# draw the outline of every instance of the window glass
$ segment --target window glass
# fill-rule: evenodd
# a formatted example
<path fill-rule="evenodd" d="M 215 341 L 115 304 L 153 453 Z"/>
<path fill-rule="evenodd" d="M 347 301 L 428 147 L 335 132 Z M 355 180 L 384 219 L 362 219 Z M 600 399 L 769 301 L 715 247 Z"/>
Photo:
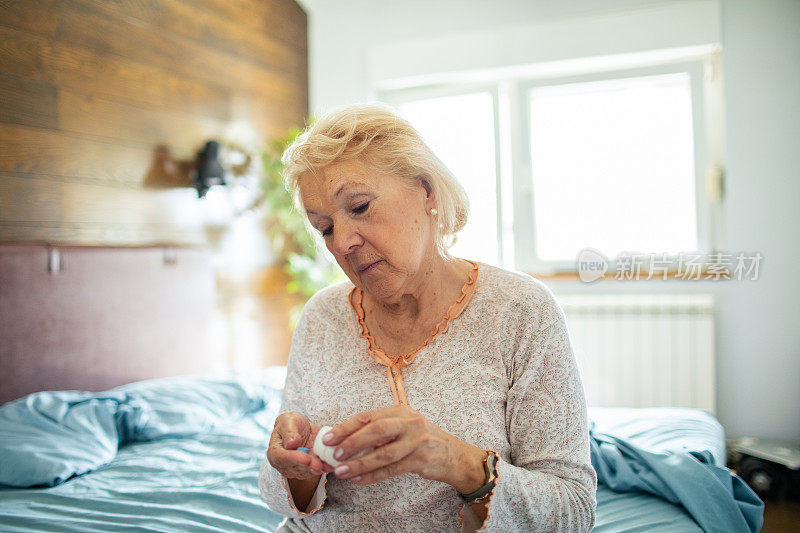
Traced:
<path fill-rule="evenodd" d="M 493 98 L 489 92 L 417 100 L 398 105 L 398 112 L 419 131 L 428 145 L 456 177 L 465 189 L 470 201 L 470 213 L 466 226 L 458 235 L 457 241 L 450 251 L 454 256 L 497 264 L 499 247 L 497 225 L 494 109 Z"/>
<path fill-rule="evenodd" d="M 675 253 L 698 249 L 695 195 L 694 149 L 690 81 L 687 73 L 673 74 L 532 88 L 529 94 L 530 116 L 530 136 L 536 257 L 541 261 L 574 260 L 582 248 L 593 247 L 611 259 L 621 251 L 662 252 Z"/>

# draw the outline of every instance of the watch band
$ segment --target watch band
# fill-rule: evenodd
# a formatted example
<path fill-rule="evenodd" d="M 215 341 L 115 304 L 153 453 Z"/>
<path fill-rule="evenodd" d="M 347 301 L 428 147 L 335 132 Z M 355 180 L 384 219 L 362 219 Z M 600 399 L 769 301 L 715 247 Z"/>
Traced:
<path fill-rule="evenodd" d="M 487 482 L 481 487 L 475 491 L 466 495 L 459 493 L 460 497 L 468 504 L 479 503 L 485 500 L 491 492 L 495 485 L 496 476 L 495 471 L 495 466 L 497 459 L 495 452 L 491 450 L 486 450 L 487 454 L 483 461 L 484 469 L 487 475 Z"/>

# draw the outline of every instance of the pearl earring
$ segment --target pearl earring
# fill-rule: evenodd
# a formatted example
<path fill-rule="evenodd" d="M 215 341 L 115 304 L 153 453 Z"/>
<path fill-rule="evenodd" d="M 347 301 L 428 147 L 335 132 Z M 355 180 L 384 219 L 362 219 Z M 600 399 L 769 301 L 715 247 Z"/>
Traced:
<path fill-rule="evenodd" d="M 438 213 L 437 209 L 433 208 L 431 208 L 430 213 L 431 215 L 436 216 L 438 215 Z"/>

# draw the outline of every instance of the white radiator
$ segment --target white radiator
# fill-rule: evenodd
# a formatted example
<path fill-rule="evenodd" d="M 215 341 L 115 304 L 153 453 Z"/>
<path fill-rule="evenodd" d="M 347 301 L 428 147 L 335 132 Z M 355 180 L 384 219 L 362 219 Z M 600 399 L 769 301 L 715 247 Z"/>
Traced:
<path fill-rule="evenodd" d="M 695 295 L 555 295 L 566 314 L 569 332 L 581 372 L 589 406 L 606 407 L 686 407 L 703 408 L 715 414 L 714 319 L 714 303 L 712 294 Z"/>

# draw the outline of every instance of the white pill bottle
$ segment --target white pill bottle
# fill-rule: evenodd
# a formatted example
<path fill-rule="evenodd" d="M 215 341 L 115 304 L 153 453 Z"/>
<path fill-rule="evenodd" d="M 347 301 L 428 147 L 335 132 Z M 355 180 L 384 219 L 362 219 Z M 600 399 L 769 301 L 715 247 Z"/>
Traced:
<path fill-rule="evenodd" d="M 323 439 L 326 434 L 332 430 L 332 426 L 324 426 L 319 431 L 315 439 L 313 447 L 313 452 L 328 464 L 335 467 L 342 463 L 332 457 L 337 446 L 331 446 L 323 444 Z M 362 456 L 373 451 L 374 447 L 370 447 L 347 459 L 349 460 Z"/>

